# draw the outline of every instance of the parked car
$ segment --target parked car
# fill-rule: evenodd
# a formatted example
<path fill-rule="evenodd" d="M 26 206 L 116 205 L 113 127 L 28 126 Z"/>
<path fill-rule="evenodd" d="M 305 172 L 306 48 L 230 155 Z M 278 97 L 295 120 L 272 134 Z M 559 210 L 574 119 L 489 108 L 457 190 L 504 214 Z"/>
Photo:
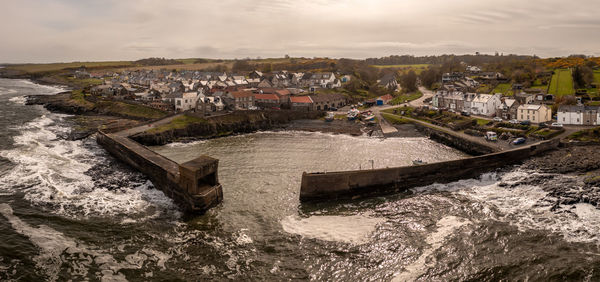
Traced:
<path fill-rule="evenodd" d="M 486 135 L 485 137 L 487 141 L 492 141 L 494 142 L 498 140 L 498 137 L 496 133 L 497 132 L 489 131 L 487 133 L 486 131 Z"/>
<path fill-rule="evenodd" d="M 514 119 L 512 119 L 508 122 L 511 124 L 518 124 L 519 123 L 518 120 Z"/>
<path fill-rule="evenodd" d="M 552 123 L 551 126 L 551 127 L 562 128 L 563 126 L 563 124 L 555 122 L 556 123 Z"/>
<path fill-rule="evenodd" d="M 501 122 L 504 120 L 502 118 L 498 117 L 494 117 L 493 120 L 495 122 Z"/>
<path fill-rule="evenodd" d="M 335 107 L 330 107 L 329 110 L 332 111 L 337 111 L 339 110 Z"/>
<path fill-rule="evenodd" d="M 470 113 L 465 111 L 462 111 L 461 114 L 463 116 L 470 116 Z"/>
<path fill-rule="evenodd" d="M 528 120 L 524 120 L 519 123 L 522 125 L 531 125 L 531 122 Z"/>
<path fill-rule="evenodd" d="M 272 110 L 281 110 L 281 108 L 277 107 L 271 107 Z"/>
<path fill-rule="evenodd" d="M 436 111 L 440 110 L 436 107 L 433 107 L 433 106 L 429 109 Z"/>
<path fill-rule="evenodd" d="M 522 137 L 518 137 L 520 138 L 515 138 L 517 139 L 513 140 L 512 144 L 514 145 L 518 145 L 523 144 L 526 142 L 526 139 Z"/>

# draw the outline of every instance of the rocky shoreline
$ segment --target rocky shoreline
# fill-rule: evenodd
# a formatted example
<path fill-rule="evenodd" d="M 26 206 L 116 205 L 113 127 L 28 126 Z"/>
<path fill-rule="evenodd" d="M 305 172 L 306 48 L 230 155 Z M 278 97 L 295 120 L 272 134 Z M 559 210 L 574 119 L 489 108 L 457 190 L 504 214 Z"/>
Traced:
<path fill-rule="evenodd" d="M 541 156 L 535 157 L 525 161 L 521 168 L 533 172 L 523 179 L 516 183 L 507 184 L 506 182 L 502 184 L 508 188 L 514 187 L 518 185 L 526 184 L 537 185 L 547 192 L 549 196 L 556 199 L 552 210 L 558 210 L 561 205 L 572 205 L 580 203 L 587 203 L 599 207 L 600 203 L 600 158 L 596 155 L 600 148 L 600 144 L 598 145 L 576 146 L 569 145 Z"/>

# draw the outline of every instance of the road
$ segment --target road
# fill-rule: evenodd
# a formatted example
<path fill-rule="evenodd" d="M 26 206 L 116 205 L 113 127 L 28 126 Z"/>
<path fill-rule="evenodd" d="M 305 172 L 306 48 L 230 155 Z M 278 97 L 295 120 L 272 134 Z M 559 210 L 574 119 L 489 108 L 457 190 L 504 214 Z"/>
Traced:
<path fill-rule="evenodd" d="M 156 121 L 155 121 L 151 123 L 132 128 L 118 132 L 118 133 L 115 134 L 122 137 L 128 137 L 133 135 L 139 133 L 146 131 L 155 127 L 169 123 L 174 119 L 178 117 L 183 115 L 185 113 L 181 113 Z"/>

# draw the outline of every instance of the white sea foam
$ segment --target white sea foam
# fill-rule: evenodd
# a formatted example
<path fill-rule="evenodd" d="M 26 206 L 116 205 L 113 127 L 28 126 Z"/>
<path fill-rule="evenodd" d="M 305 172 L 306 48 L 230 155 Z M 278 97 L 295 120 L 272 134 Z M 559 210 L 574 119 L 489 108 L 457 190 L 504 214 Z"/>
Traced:
<path fill-rule="evenodd" d="M 143 212 L 150 207 L 154 207 L 158 210 L 176 210 L 175 204 L 161 192 L 155 189 L 149 189 L 153 186 L 148 182 L 134 184 L 133 189 L 121 189 L 109 190 L 105 188 L 96 187 L 92 177 L 84 174 L 100 161 L 98 156 L 84 146 L 82 141 L 71 141 L 58 139 L 57 133 L 69 131 L 69 129 L 55 124 L 54 119 L 60 120 L 64 116 L 48 114 L 20 127 L 21 135 L 14 137 L 15 149 L 0 151 L 0 156 L 8 159 L 16 165 L 4 176 L 0 180 L 0 191 L 5 192 L 14 192 L 17 188 L 25 193 L 25 199 L 42 206 L 50 205 L 56 213 L 73 216 L 98 216 L 122 214 L 128 215 Z M 126 174 L 114 171 L 114 175 L 107 175 L 107 177 L 131 177 Z M 135 219 L 141 221 L 157 217 L 156 212 L 153 216 Z"/>
<path fill-rule="evenodd" d="M 541 187 L 536 185 L 522 184 L 510 187 L 531 175 L 543 175 L 536 172 L 516 169 L 501 176 L 491 173 L 485 174 L 479 179 L 463 180 L 448 184 L 438 184 L 412 189 L 416 192 L 423 192 L 435 190 L 452 192 L 472 199 L 481 204 L 483 212 L 492 219 L 507 222 L 516 226 L 522 231 L 533 229 L 551 231 L 561 235 L 568 241 L 600 244 L 600 209 L 589 204 L 562 205 L 555 211 L 550 210 L 557 199 L 548 195 Z M 559 175 L 557 177 L 569 178 L 573 176 Z M 508 184 L 501 187 L 500 183 Z"/>
<path fill-rule="evenodd" d="M 374 218 L 363 215 L 354 215 L 352 216 L 313 216 L 306 218 L 299 218 L 292 216 L 286 218 L 281 221 L 284 231 L 304 237 L 318 239 L 326 241 L 331 241 L 347 243 L 358 245 L 369 241 L 369 236 L 376 228 L 377 224 L 384 222 L 386 219 L 378 218 Z"/>
<path fill-rule="evenodd" d="M 18 97 L 13 97 L 8 100 L 10 101 L 17 104 L 24 105 L 26 102 L 26 98 L 23 96 L 16 96 Z"/>
<path fill-rule="evenodd" d="M 423 250 L 422 254 L 420 255 L 418 259 L 409 265 L 404 267 L 404 271 L 394 277 L 392 281 L 413 281 L 417 279 L 426 272 L 427 269 L 436 265 L 435 259 L 431 260 L 426 260 L 433 252 L 441 247 L 446 239 L 458 229 L 463 226 L 472 223 L 468 220 L 454 216 L 446 216 L 437 222 L 437 230 L 429 235 L 425 240 L 429 247 Z"/>

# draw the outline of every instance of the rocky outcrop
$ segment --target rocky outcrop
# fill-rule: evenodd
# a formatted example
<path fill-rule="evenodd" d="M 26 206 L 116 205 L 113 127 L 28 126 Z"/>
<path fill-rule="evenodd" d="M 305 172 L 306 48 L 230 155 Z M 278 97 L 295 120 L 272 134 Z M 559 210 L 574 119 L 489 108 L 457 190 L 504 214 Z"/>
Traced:
<path fill-rule="evenodd" d="M 323 112 L 278 111 L 238 111 L 226 115 L 204 118 L 203 117 L 201 122 L 192 123 L 183 128 L 171 129 L 160 132 L 147 131 L 131 136 L 131 138 L 140 143 L 148 146 L 159 145 L 163 145 L 177 140 L 196 139 L 203 139 L 219 137 L 243 133 L 249 133 L 261 130 L 268 130 L 280 127 L 285 124 L 293 120 L 306 119 L 314 119 L 324 116 Z"/>
<path fill-rule="evenodd" d="M 27 105 L 43 105 L 47 109 L 51 111 L 56 112 L 71 114 L 86 114 L 93 113 L 95 107 L 87 105 L 83 103 L 77 103 L 71 99 L 71 91 L 63 92 L 53 95 L 32 95 L 27 97 Z"/>

